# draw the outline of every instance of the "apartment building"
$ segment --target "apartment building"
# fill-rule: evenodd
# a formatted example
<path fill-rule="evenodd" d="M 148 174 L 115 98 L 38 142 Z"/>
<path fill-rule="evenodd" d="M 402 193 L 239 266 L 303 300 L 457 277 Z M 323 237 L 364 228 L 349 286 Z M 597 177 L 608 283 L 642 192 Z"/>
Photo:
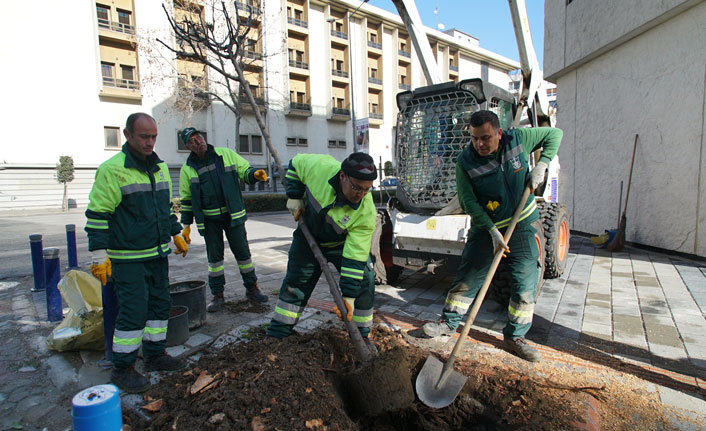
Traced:
<path fill-rule="evenodd" d="M 272 160 L 245 94 L 237 85 L 230 89 L 241 105 L 239 121 L 231 110 L 207 93 L 215 92 L 227 100 L 230 96 L 217 74 L 190 58 L 177 56 L 166 47 L 176 47 L 166 14 L 177 20 L 217 20 L 210 0 L 78 0 L 70 2 L 48 2 L 39 14 L 31 3 L 15 3 L 0 33 L 6 41 L 18 40 L 2 48 L 3 63 L 16 66 L 2 68 L 0 75 L 9 84 L 3 114 L 6 134 L 0 157 L 0 210 L 60 207 L 63 189 L 54 179 L 54 168 L 61 155 L 73 156 L 77 178 L 68 186 L 72 206 L 85 206 L 96 167 L 122 147 L 124 122 L 129 113 L 141 111 L 151 114 L 158 122 L 159 135 L 155 151 L 170 167 L 175 179 L 188 153 L 178 138 L 178 130 L 189 125 L 204 131 L 210 144 L 235 149 L 254 166 L 272 168 Z M 242 61 L 243 71 L 283 164 L 300 152 L 327 153 L 341 160 L 354 150 L 354 125 L 367 129 L 368 144 L 365 148 L 377 162 L 394 161 L 394 139 L 397 109 L 395 99 L 396 93 L 427 85 L 408 33 L 398 15 L 364 4 L 346 0 L 241 0 L 227 4 L 231 16 L 249 28 Z M 442 77 L 453 81 L 480 76 L 503 88 L 509 87 L 509 71 L 519 68 L 519 63 L 481 48 L 478 40 L 456 29 L 442 32 L 425 27 Z M 49 39 L 41 29 L 54 28 L 61 21 L 61 38 Z M 28 30 L 25 22 L 34 22 L 36 30 Z"/>

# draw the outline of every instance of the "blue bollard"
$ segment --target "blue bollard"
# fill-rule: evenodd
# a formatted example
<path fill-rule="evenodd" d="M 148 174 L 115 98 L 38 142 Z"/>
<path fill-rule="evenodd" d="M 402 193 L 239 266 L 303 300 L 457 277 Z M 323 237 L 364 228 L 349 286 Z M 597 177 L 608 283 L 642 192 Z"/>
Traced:
<path fill-rule="evenodd" d="M 67 247 L 68 261 L 69 263 L 67 269 L 78 269 L 77 256 L 76 238 L 75 231 L 75 224 L 66 224 L 66 229 Z"/>
<path fill-rule="evenodd" d="M 109 280 L 105 285 L 102 285 L 102 295 L 103 311 L 104 327 L 105 349 L 105 359 L 108 363 L 112 361 L 112 352 L 114 328 L 119 308 L 117 297 L 112 281 Z"/>
<path fill-rule="evenodd" d="M 63 317 L 61 296 L 57 286 L 61 276 L 60 269 L 59 248 L 45 248 L 43 252 L 45 269 L 46 289 L 47 315 L 49 321 L 60 321 Z"/>
<path fill-rule="evenodd" d="M 551 202 L 558 202 L 558 195 L 557 197 L 558 191 L 558 179 L 554 176 L 551 180 Z"/>
<path fill-rule="evenodd" d="M 45 289 L 45 272 L 43 255 L 42 234 L 29 234 L 34 281 L 34 287 L 31 291 L 41 291 Z"/>
<path fill-rule="evenodd" d="M 75 395 L 72 400 L 72 423 L 74 431 L 120 431 L 123 425 L 122 420 L 121 406 L 118 388 L 111 384 L 104 384 L 91 387 L 84 390 Z"/>

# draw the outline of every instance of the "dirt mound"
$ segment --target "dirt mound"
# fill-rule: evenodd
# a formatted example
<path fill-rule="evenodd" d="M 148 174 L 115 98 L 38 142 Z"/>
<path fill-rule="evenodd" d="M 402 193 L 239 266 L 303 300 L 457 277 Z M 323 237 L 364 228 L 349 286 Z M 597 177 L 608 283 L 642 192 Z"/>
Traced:
<path fill-rule="evenodd" d="M 312 334 L 291 336 L 276 343 L 264 338 L 262 333 L 256 334 L 247 342 L 231 345 L 216 352 L 204 354 L 193 369 L 166 377 L 145 395 L 145 401 L 154 403 L 149 423 L 125 409 L 125 422 L 135 429 L 162 430 L 311 430 L 485 430 L 508 429 L 538 430 L 569 429 L 572 421 L 579 420 L 575 399 L 550 396 L 547 389 L 539 387 L 526 377 L 486 367 L 481 372 L 471 361 L 457 361 L 459 370 L 471 378 L 452 405 L 443 409 L 432 409 L 417 401 L 404 410 L 372 417 L 358 417 L 344 383 L 348 374 L 361 366 L 346 333 L 335 329 L 327 329 Z M 399 349 L 413 381 L 429 353 L 407 343 L 397 334 L 377 329 L 373 335 L 381 352 Z"/>

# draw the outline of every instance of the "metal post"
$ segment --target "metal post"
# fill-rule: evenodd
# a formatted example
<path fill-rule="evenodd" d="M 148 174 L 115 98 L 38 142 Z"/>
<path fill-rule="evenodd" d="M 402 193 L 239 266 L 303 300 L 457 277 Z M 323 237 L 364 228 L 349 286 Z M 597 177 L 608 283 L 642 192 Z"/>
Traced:
<path fill-rule="evenodd" d="M 112 361 L 112 352 L 114 328 L 119 308 L 117 297 L 112 281 L 108 281 L 105 285 L 102 285 L 102 294 L 103 312 L 105 347 L 105 361 L 110 362 Z"/>
<path fill-rule="evenodd" d="M 68 259 L 69 263 L 67 269 L 74 269 L 78 268 L 77 259 L 77 252 L 75 230 L 75 224 L 68 224 L 64 227 L 66 228 L 67 248 Z"/>
<path fill-rule="evenodd" d="M 46 288 L 47 315 L 50 322 L 63 320 L 61 296 L 58 289 L 58 284 L 61 275 L 60 270 L 59 248 L 44 248 L 43 253 L 45 270 Z"/>
<path fill-rule="evenodd" d="M 45 289 L 45 272 L 43 254 L 42 235 L 40 234 L 29 234 L 34 281 L 34 287 L 31 291 L 41 291 Z"/>

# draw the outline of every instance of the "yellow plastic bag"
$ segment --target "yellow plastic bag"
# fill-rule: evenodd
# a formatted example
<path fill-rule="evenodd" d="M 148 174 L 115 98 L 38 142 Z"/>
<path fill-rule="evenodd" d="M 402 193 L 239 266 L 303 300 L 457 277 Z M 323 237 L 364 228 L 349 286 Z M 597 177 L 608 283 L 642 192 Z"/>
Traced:
<path fill-rule="evenodd" d="M 64 300 L 70 308 L 63 320 L 46 339 L 47 348 L 58 351 L 87 350 L 104 350 L 103 314 L 101 288 L 101 283 L 89 273 L 73 270 L 65 274 L 59 283 L 58 288 Z"/>

